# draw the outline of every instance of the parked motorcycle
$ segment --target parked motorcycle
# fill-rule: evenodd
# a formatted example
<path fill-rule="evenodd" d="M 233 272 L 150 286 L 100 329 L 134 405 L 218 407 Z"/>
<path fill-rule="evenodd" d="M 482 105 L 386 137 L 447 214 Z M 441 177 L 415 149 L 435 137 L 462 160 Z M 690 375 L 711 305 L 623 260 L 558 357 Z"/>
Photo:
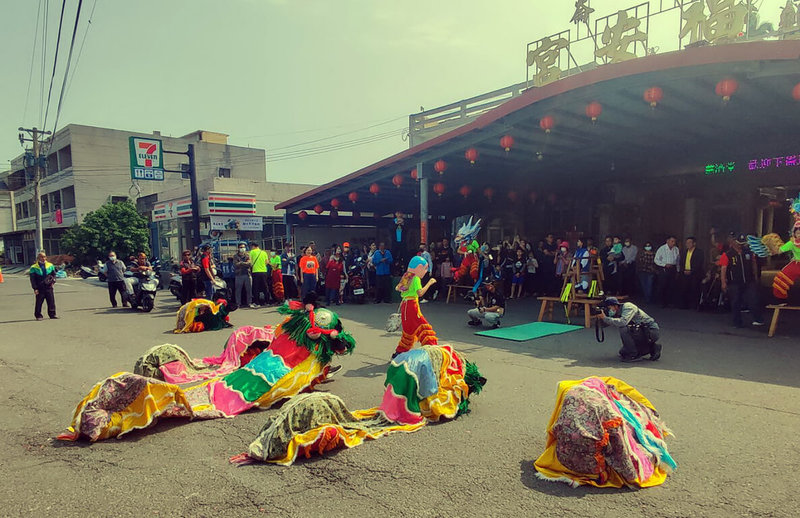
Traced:
<path fill-rule="evenodd" d="M 154 271 L 148 271 L 144 278 L 139 277 L 133 288 L 133 295 L 130 301 L 131 307 L 134 309 L 141 307 L 144 312 L 149 312 L 153 309 L 155 299 L 159 284 L 159 281 Z"/>
<path fill-rule="evenodd" d="M 358 257 L 355 262 L 348 269 L 348 281 L 353 297 L 353 302 L 360 304 L 365 303 L 364 260 L 362 257 Z"/>
<path fill-rule="evenodd" d="M 215 277 L 215 289 L 213 297 L 214 301 L 221 299 L 228 301 L 228 310 L 233 312 L 232 308 L 236 306 L 236 301 L 232 300 L 231 291 L 224 280 L 219 277 Z M 181 275 L 177 273 L 173 273 L 170 278 L 169 289 L 170 293 L 175 296 L 179 303 L 181 302 L 182 284 L 182 279 Z M 202 282 L 195 281 L 195 289 L 194 298 L 205 298 L 205 290 Z"/>

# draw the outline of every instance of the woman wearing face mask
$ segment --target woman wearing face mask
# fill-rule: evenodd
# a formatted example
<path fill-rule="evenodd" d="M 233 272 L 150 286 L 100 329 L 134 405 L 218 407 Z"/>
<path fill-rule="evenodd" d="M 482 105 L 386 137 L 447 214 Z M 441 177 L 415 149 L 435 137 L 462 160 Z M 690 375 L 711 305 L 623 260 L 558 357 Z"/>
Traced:
<path fill-rule="evenodd" d="M 303 277 L 303 281 L 301 294 L 301 298 L 304 299 L 308 293 L 315 291 L 316 289 L 317 278 L 319 269 L 319 263 L 316 256 L 313 251 L 312 247 L 308 246 L 305 250 L 304 256 L 299 261 L 299 266 Z"/>
<path fill-rule="evenodd" d="M 563 241 L 559 244 L 559 248 L 554 258 L 555 270 L 555 274 L 559 281 L 563 283 L 563 276 L 566 272 L 572 260 L 572 255 L 569 250 L 569 242 Z"/>
<path fill-rule="evenodd" d="M 325 288 L 328 305 L 340 305 L 340 288 L 343 271 L 343 262 L 341 254 L 341 248 L 337 247 L 325 266 Z"/>
<path fill-rule="evenodd" d="M 648 241 L 645 244 L 642 251 L 637 254 L 636 265 L 636 274 L 639 280 L 642 292 L 645 302 L 651 303 L 653 299 L 653 289 L 656 272 L 656 267 L 654 262 L 655 254 L 652 243 Z"/>
<path fill-rule="evenodd" d="M 119 292 L 121 301 L 123 307 L 128 307 L 128 301 L 124 279 L 124 274 L 126 267 L 124 262 L 118 260 L 115 251 L 109 251 L 108 260 L 105 265 L 106 269 L 107 283 L 110 301 L 113 308 L 117 308 L 116 296 L 116 292 Z"/>

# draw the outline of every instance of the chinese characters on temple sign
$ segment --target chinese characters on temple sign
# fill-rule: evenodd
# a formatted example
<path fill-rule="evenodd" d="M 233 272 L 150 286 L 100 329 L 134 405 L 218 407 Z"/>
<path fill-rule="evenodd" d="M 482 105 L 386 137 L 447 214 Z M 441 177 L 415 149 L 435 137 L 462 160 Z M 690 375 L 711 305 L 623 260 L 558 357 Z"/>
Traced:
<path fill-rule="evenodd" d="M 590 15 L 596 10 L 586 5 L 587 0 L 577 0 L 575 3 L 575 11 L 572 17 L 571 22 L 577 24 L 581 23 L 588 24 Z"/>
<path fill-rule="evenodd" d="M 750 171 L 772 168 L 795 167 L 800 166 L 800 155 L 788 155 L 786 156 L 772 157 L 753 159 L 748 162 L 748 167 Z"/>
<path fill-rule="evenodd" d="M 733 173 L 735 166 L 736 162 L 726 162 L 728 163 L 723 163 L 707 164 L 705 167 L 705 175 L 715 175 L 727 173 Z"/>
<path fill-rule="evenodd" d="M 568 49 L 569 45 L 569 41 L 564 38 L 558 38 L 552 41 L 548 36 L 539 41 L 539 47 L 528 52 L 527 61 L 528 66 L 535 64 L 537 68 L 537 73 L 533 76 L 534 86 L 542 86 L 548 84 L 557 80 L 561 77 L 562 71 L 556 64 L 562 49 Z"/>
<path fill-rule="evenodd" d="M 635 58 L 637 57 L 635 53 L 635 42 L 642 42 L 646 50 L 647 34 L 648 33 L 638 30 L 641 23 L 639 19 L 628 15 L 626 11 L 620 10 L 617 14 L 617 21 L 613 26 L 608 24 L 602 34 L 601 39 L 603 46 L 599 48 L 594 52 L 596 57 L 605 59 L 608 63 L 615 63 Z M 629 46 L 634 43 L 634 52 L 629 51 Z"/>

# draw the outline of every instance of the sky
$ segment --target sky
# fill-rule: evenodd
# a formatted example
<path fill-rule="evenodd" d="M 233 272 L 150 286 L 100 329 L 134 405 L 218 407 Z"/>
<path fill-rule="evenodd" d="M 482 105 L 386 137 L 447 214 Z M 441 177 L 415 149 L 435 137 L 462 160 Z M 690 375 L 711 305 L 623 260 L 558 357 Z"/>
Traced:
<path fill-rule="evenodd" d="M 268 180 L 316 184 L 330 181 L 409 147 L 402 130 L 408 126 L 408 115 L 525 81 L 526 44 L 569 27 L 575 0 L 403 0 L 139 0 L 135 2 L 84 0 L 58 126 L 73 123 L 178 136 L 200 129 L 230 134 L 229 143 L 266 149 Z M 52 70 L 61 3 L 56 0 L 0 0 L 0 42 L 3 79 L 0 83 L 0 171 L 23 150 L 17 141 L 18 127 L 42 126 L 42 94 L 46 100 Z M 58 59 L 46 129 L 53 127 L 78 1 L 67 0 Z M 593 0 L 594 15 L 603 16 L 640 2 L 632 0 Z M 755 0 L 764 18 L 776 24 L 783 0 Z M 678 21 L 676 13 L 663 15 L 661 33 L 675 35 Z M 42 91 L 42 25 L 46 3 L 49 10 Z M 672 39 L 663 41 L 662 51 L 671 50 Z"/>

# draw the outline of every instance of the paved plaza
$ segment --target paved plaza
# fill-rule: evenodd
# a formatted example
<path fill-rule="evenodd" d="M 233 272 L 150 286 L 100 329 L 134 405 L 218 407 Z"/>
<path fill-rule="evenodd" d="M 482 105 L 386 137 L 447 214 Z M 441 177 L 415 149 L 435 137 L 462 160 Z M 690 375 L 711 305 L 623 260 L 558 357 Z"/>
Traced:
<path fill-rule="evenodd" d="M 152 314 L 109 308 L 105 286 L 95 280 L 58 280 L 56 295 L 60 320 L 33 321 L 33 294 L 25 277 L 9 274 L 0 286 L 0 388 L 2 395 L 2 467 L 6 482 L 0 486 L 0 515 L 11 516 L 346 516 L 797 516 L 794 473 L 800 461 L 800 320 L 787 314 L 773 339 L 767 339 L 765 329 L 732 330 L 728 316 L 646 308 L 662 325 L 663 360 L 624 364 L 617 362 L 618 336 L 609 329 L 604 343 L 598 344 L 591 329 L 519 343 L 476 336 L 466 323 L 466 304 L 431 303 L 421 307 L 441 338 L 476 362 L 488 380 L 485 391 L 471 399 L 471 413 L 454 421 L 428 426 L 413 434 L 396 434 L 321 458 L 300 461 L 290 467 L 258 464 L 234 468 L 227 459 L 245 450 L 273 410 L 256 410 L 232 419 L 205 421 L 167 420 L 150 429 L 94 444 L 53 442 L 69 423 L 75 406 L 97 381 L 120 371 L 132 371 L 135 360 L 148 348 L 159 343 L 177 343 L 195 357 L 219 353 L 229 333 L 225 331 L 174 336 L 176 300 L 161 290 Z M 661 486 L 645 490 L 577 488 L 536 479 L 532 463 L 544 449 L 546 425 L 553 409 L 557 381 L 591 375 L 615 376 L 631 384 L 651 400 L 675 435 L 667 444 L 680 468 Z M 336 307 L 358 344 L 353 355 L 339 359 L 343 368 L 333 381 L 319 387 L 341 396 L 350 409 L 371 408 L 381 401 L 385 368 L 399 337 L 382 329 L 393 304 Z M 230 316 L 234 326 L 278 324 L 281 318 L 273 308 L 265 310 L 240 309 Z M 529 300 L 509 302 L 505 326 L 534 321 L 539 305 Z"/>

